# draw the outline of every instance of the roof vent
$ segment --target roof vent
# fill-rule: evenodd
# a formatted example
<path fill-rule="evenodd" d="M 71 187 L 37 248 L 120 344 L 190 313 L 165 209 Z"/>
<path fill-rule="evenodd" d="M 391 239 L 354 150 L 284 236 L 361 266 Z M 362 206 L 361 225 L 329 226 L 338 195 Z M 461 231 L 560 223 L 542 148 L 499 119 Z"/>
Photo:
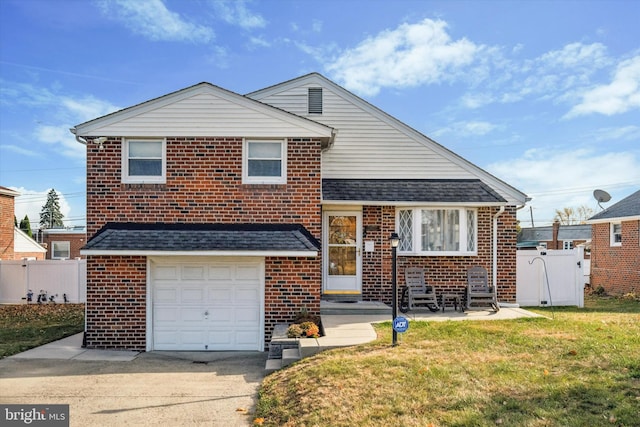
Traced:
<path fill-rule="evenodd" d="M 323 110 L 322 93 L 322 88 L 308 88 L 308 114 L 322 114 Z"/>

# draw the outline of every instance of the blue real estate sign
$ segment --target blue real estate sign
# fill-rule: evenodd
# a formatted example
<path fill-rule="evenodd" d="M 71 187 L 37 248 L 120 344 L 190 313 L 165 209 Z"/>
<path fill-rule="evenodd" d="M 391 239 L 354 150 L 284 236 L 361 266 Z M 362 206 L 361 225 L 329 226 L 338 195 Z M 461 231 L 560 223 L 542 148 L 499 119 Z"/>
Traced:
<path fill-rule="evenodd" d="M 397 332 L 401 333 L 406 332 L 409 326 L 409 322 L 406 318 L 399 316 L 400 317 L 396 317 L 393 321 L 393 329 Z"/>

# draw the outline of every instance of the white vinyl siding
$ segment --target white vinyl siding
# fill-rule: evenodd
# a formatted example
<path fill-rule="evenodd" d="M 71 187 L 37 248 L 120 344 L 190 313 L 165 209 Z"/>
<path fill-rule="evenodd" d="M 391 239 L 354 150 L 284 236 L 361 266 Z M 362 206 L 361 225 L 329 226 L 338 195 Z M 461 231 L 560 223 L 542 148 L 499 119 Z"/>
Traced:
<path fill-rule="evenodd" d="M 417 207 L 398 210 L 396 218 L 400 237 L 399 254 L 412 255 L 476 255 L 477 249 L 477 214 L 475 209 Z"/>
<path fill-rule="evenodd" d="M 414 179 L 443 178 L 468 178 L 472 179 L 477 177 L 448 158 L 440 154 L 381 120 L 370 112 L 358 106 L 326 87 L 323 88 L 323 107 L 322 115 L 308 113 L 308 90 L 318 85 L 310 84 L 269 96 L 259 100 L 274 106 L 328 125 L 338 130 L 332 149 L 323 152 L 322 167 L 322 178 L 371 178 L 371 172 L 375 170 L 376 178 L 385 179 L 401 178 Z"/>
<path fill-rule="evenodd" d="M 330 137 L 331 129 L 308 120 L 302 120 L 290 114 L 279 111 L 267 106 L 263 106 L 251 100 L 238 100 L 234 97 L 216 93 L 215 89 L 204 88 L 194 93 L 187 92 L 178 96 L 171 96 L 139 107 L 140 111 L 132 109 L 129 118 L 126 109 L 118 120 L 108 118 L 92 127 L 91 135 L 110 136 L 148 137 L 150 128 L 157 135 L 168 137 L 187 137 L 210 136 L 276 138 L 291 137 Z"/>

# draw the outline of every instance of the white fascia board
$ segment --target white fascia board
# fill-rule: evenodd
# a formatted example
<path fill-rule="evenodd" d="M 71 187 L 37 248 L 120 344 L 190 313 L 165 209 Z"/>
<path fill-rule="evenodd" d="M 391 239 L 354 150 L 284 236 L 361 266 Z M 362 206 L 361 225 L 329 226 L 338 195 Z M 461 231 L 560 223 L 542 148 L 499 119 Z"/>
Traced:
<path fill-rule="evenodd" d="M 507 206 L 510 204 L 506 202 L 476 203 L 470 202 L 459 202 L 455 203 L 449 202 L 427 202 L 405 201 L 370 201 L 364 200 L 354 201 L 332 200 L 322 200 L 321 204 L 324 206 L 336 205 L 363 206 L 396 206 L 400 207 L 415 206 L 439 206 L 448 207 L 452 206 L 469 207 L 492 207 Z"/>
<path fill-rule="evenodd" d="M 167 251 L 145 250 L 81 250 L 80 253 L 83 255 L 121 256 L 225 256 L 242 257 L 244 256 L 251 257 L 318 257 L 318 251 Z"/>
<path fill-rule="evenodd" d="M 318 134 L 318 137 L 331 139 L 335 131 L 331 127 L 285 111 L 235 93 L 209 83 L 202 83 L 153 99 L 143 102 L 75 126 L 71 131 L 77 136 L 124 136 L 119 134 L 111 134 L 103 129 L 110 125 L 180 101 L 201 94 L 210 93 L 228 101 L 267 115 L 275 119 L 284 121 Z M 192 132 L 188 135 L 162 135 L 165 136 L 212 136 L 195 134 Z"/>
<path fill-rule="evenodd" d="M 592 224 L 613 223 L 619 223 L 631 221 L 640 221 L 640 215 L 634 215 L 636 216 L 615 217 L 609 218 L 605 218 L 593 220 L 588 220 L 584 223 L 588 224 Z"/>

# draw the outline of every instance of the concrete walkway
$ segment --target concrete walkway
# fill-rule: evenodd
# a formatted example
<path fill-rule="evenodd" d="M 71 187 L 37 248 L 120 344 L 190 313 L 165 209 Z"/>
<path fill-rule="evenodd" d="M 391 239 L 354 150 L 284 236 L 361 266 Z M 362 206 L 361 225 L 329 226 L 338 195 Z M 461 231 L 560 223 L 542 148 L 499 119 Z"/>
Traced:
<path fill-rule="evenodd" d="M 302 352 L 305 356 L 325 349 L 363 344 L 375 340 L 377 336 L 372 324 L 392 320 L 390 315 L 384 314 L 333 314 L 321 316 L 325 335 L 315 340 L 309 339 L 300 341 L 303 347 L 308 347 L 307 351 L 302 347 Z M 83 334 L 81 333 L 8 357 L 18 359 L 58 359 L 88 361 L 115 361 L 124 362 L 134 360 L 140 353 L 135 351 L 105 350 L 87 349 L 82 347 Z M 503 320 L 527 317 L 541 317 L 541 316 L 520 308 L 503 307 L 497 313 L 490 310 L 474 310 L 461 312 L 450 309 L 434 313 L 427 310 L 414 311 L 407 313 L 397 313 L 411 321 L 451 321 L 474 320 Z M 182 352 L 183 355 L 187 353 L 195 353 L 194 360 L 202 357 L 208 352 Z M 351 304 L 350 306 L 357 309 L 357 305 Z M 370 308 L 369 304 L 364 308 Z"/>

